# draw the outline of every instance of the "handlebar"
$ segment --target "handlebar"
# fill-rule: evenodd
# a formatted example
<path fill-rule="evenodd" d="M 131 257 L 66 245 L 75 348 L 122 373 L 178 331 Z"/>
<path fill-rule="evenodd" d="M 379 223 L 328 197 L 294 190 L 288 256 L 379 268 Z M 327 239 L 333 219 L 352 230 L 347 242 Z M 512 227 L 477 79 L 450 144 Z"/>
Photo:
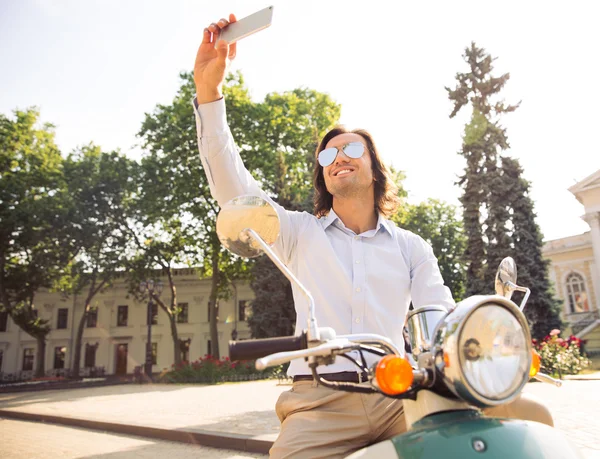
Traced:
<path fill-rule="evenodd" d="M 302 350 L 307 348 L 307 340 L 306 333 L 303 332 L 301 335 L 297 336 L 247 340 L 243 341 L 229 341 L 229 356 L 232 361 L 241 360 L 255 360 L 274 353 Z"/>

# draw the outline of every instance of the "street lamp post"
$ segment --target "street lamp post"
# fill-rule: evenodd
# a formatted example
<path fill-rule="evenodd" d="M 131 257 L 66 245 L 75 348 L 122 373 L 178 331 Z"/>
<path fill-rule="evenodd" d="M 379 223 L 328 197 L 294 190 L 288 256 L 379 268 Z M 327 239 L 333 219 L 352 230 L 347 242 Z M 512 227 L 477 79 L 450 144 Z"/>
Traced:
<path fill-rule="evenodd" d="M 148 292 L 149 299 L 147 307 L 147 338 L 145 362 L 145 374 L 150 382 L 152 379 L 152 368 L 153 364 L 152 359 L 152 343 L 151 339 L 152 327 L 152 320 L 153 316 L 152 312 L 153 306 L 153 297 L 155 290 L 157 296 L 160 296 L 164 285 L 160 281 L 155 284 L 153 279 L 148 279 L 150 280 L 140 282 L 140 291 L 143 293 Z"/>

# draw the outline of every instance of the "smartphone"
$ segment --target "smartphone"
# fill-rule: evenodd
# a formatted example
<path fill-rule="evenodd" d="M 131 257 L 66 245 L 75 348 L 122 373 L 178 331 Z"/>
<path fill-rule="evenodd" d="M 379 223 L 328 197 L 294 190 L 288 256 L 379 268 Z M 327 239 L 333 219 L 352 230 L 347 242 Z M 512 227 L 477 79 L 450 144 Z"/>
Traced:
<path fill-rule="evenodd" d="M 273 12 L 273 6 L 268 7 L 227 26 L 223 29 L 222 29 L 218 39 L 222 39 L 227 41 L 230 44 L 266 28 L 271 25 Z"/>

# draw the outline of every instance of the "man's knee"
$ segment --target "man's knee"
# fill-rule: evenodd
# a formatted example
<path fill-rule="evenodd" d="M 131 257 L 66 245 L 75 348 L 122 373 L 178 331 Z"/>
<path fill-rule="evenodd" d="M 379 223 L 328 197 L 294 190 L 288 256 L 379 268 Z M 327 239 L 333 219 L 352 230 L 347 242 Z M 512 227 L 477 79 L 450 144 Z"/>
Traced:
<path fill-rule="evenodd" d="M 521 393 L 519 397 L 513 402 L 484 410 L 485 415 L 496 417 L 505 417 L 538 422 L 546 424 L 552 427 L 554 426 L 553 418 L 549 410 L 545 404 L 529 394 L 525 394 Z"/>

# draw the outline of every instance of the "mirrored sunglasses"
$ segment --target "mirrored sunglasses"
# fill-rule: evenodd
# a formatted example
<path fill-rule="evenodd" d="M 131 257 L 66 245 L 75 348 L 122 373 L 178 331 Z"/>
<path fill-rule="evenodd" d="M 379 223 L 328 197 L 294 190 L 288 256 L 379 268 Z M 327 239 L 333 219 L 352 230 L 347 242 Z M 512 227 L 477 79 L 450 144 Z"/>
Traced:
<path fill-rule="evenodd" d="M 350 158 L 357 159 L 363 155 L 365 148 L 364 144 L 360 142 L 351 142 L 341 147 L 344 154 Z M 333 163 L 339 151 L 339 147 L 331 147 L 323 150 L 318 154 L 318 158 L 319 164 L 323 167 L 327 167 Z"/>

